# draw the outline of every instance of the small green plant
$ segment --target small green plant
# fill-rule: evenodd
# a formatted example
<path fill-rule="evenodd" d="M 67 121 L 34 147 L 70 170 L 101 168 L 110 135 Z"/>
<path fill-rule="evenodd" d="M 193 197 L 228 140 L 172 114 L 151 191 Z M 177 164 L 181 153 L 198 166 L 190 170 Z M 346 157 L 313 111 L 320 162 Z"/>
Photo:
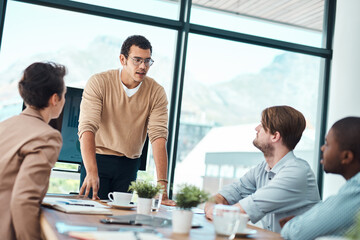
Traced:
<path fill-rule="evenodd" d="M 351 239 L 352 240 L 356 240 L 360 239 L 360 211 L 357 215 L 357 217 L 354 225 L 350 229 L 348 233 L 347 234 L 347 238 Z"/>
<path fill-rule="evenodd" d="M 176 196 L 176 201 L 175 201 L 177 206 L 182 209 L 190 209 L 193 207 L 195 207 L 201 203 L 206 202 L 209 198 L 209 194 L 204 191 L 201 190 L 197 187 L 193 185 L 188 184 L 184 184 L 180 186 L 180 189 Z"/>
<path fill-rule="evenodd" d="M 162 186 L 158 184 L 156 185 L 153 184 L 148 181 L 133 181 L 129 187 L 129 190 L 132 190 L 137 192 L 139 198 L 152 198 L 158 193 L 159 193 L 162 188 Z"/>

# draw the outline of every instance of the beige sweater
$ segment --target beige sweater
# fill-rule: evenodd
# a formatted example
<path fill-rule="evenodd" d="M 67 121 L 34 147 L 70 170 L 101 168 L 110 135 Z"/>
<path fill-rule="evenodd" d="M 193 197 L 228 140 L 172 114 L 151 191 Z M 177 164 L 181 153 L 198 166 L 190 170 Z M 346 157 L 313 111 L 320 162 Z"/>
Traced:
<path fill-rule="evenodd" d="M 138 91 L 131 97 L 127 96 L 120 81 L 119 70 L 117 69 L 93 75 L 85 86 L 80 107 L 79 130 L 78 134 L 80 139 L 85 130 L 95 133 L 96 153 L 123 156 L 131 158 L 138 158 L 141 154 L 147 132 L 151 143 L 158 138 L 163 138 L 167 139 L 168 130 L 167 129 L 168 114 L 167 105 L 168 103 L 164 89 L 156 81 L 149 77 L 145 77 Z"/>

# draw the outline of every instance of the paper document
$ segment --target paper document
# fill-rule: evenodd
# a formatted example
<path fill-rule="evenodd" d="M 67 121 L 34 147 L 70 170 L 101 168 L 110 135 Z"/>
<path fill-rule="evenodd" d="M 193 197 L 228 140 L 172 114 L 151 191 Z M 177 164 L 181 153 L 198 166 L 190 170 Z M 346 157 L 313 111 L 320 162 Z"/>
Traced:
<path fill-rule="evenodd" d="M 47 206 L 49 206 L 60 211 L 62 211 L 68 213 L 94 214 L 101 214 L 112 215 L 112 213 L 110 209 L 109 210 L 107 206 L 102 205 L 102 204 L 95 201 L 90 200 L 74 199 L 65 198 L 53 197 L 45 197 L 43 200 L 42 205 Z"/>
<path fill-rule="evenodd" d="M 77 239 L 96 240 L 121 239 L 132 240 L 168 240 L 152 233 L 145 233 L 125 232 L 115 232 L 101 231 L 97 231 L 95 232 L 69 232 L 68 235 L 72 237 Z"/>

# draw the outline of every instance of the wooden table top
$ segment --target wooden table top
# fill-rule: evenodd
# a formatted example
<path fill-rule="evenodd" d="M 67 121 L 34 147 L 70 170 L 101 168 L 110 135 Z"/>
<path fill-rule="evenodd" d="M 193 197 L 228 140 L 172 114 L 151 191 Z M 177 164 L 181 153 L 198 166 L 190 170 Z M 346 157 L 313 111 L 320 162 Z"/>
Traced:
<path fill-rule="evenodd" d="M 73 214 L 64 213 L 56 210 L 45 207 L 42 207 L 42 211 L 40 219 L 41 228 L 46 239 L 57 239 L 61 240 L 74 239 L 65 233 L 59 233 L 55 225 L 58 224 L 66 226 L 79 226 L 92 227 L 98 230 L 123 230 L 135 228 L 139 228 L 140 227 L 112 224 L 106 224 L 100 223 L 100 219 L 108 217 L 104 215 L 95 215 Z M 160 233 L 166 238 L 178 240 L 204 240 L 210 239 L 217 240 L 224 239 L 216 236 L 212 222 L 205 218 L 204 214 L 194 214 L 194 222 L 198 223 L 203 227 L 191 229 L 191 230 L 189 235 L 177 234 L 172 233 L 171 227 L 157 228 L 155 230 Z M 234 239 L 272 239 L 276 240 L 281 239 L 280 234 L 272 232 L 252 226 L 248 225 L 248 228 L 256 230 L 256 233 L 252 235 L 242 236 L 238 236 Z M 171 219 L 171 207 L 161 206 L 160 211 L 151 213 L 151 215 Z M 136 209 L 128 210 L 123 210 L 111 208 L 113 215 L 121 215 L 136 214 Z M 141 228 L 152 228 L 149 226 L 143 226 Z"/>

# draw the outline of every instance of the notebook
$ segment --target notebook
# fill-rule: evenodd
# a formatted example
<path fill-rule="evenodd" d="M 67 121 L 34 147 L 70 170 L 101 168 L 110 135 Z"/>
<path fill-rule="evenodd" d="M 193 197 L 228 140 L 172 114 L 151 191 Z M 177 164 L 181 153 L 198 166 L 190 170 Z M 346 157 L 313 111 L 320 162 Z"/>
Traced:
<path fill-rule="evenodd" d="M 111 215 L 112 215 L 112 211 L 107 207 L 95 201 L 90 200 L 74 199 L 65 198 L 53 197 L 45 197 L 42 202 L 42 206 L 47 206 L 66 213 L 90 214 Z"/>

